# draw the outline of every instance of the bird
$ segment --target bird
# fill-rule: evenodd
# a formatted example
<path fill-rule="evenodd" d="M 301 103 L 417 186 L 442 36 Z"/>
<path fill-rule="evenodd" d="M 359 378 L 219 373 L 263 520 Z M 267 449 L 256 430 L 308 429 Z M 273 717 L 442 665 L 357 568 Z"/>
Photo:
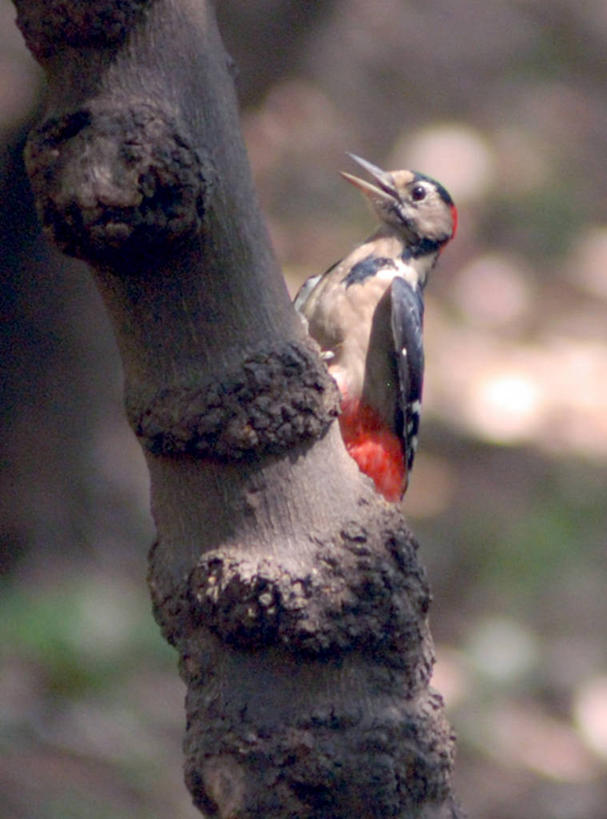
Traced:
<path fill-rule="evenodd" d="M 457 209 L 448 191 L 433 178 L 412 170 L 385 171 L 355 154 L 347 154 L 372 177 L 372 183 L 342 170 L 341 176 L 364 195 L 379 223 L 377 230 L 324 273 L 307 278 L 294 299 L 294 306 L 306 325 L 309 335 L 319 344 L 321 356 L 340 391 L 339 424 L 344 445 L 360 470 L 374 481 L 375 488 L 387 501 L 399 503 L 406 491 L 418 444 L 424 371 L 423 329 L 424 287 L 444 247 L 455 235 L 457 228 Z"/>

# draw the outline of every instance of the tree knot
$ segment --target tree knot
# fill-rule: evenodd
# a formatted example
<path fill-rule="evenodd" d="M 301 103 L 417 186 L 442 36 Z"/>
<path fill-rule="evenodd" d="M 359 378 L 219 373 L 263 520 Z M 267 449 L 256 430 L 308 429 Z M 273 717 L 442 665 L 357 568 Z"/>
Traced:
<path fill-rule="evenodd" d="M 111 264 L 118 272 L 122 269 L 132 270 L 132 259 L 156 254 L 168 245 L 193 234 L 202 227 L 206 204 L 214 175 L 166 112 L 142 102 L 131 102 L 128 107 L 108 109 L 99 104 L 48 121 L 29 135 L 25 157 L 40 218 L 45 230 L 65 253 L 99 264 Z"/>
<path fill-rule="evenodd" d="M 321 437 L 338 413 L 338 393 L 334 382 L 320 365 L 311 345 L 307 342 L 288 342 L 278 349 L 259 351 L 245 358 L 238 370 L 207 386 L 186 386 L 163 389 L 143 409 L 133 400 L 127 399 L 127 412 L 132 426 L 145 447 L 156 454 L 173 454 L 186 453 L 199 457 L 212 457 L 224 460 L 239 460 L 246 457 L 256 457 L 265 452 L 279 453 L 297 444 L 303 439 Z"/>
<path fill-rule="evenodd" d="M 187 593 L 190 599 L 192 627 L 209 629 L 227 643 L 245 650 L 252 650 L 274 644 L 299 655 L 334 656 L 358 650 L 385 664 L 411 673 L 411 690 L 428 680 L 432 666 L 430 640 L 426 622 L 429 595 L 425 577 L 415 558 L 415 543 L 404 526 L 397 530 L 390 526 L 377 532 L 353 522 L 343 526 L 339 535 L 326 542 L 318 543 L 307 570 L 273 558 L 260 558 L 238 551 L 213 550 L 204 555 L 190 575 Z M 420 651 L 427 661 L 419 664 Z"/>
<path fill-rule="evenodd" d="M 15 0 L 18 14 L 17 23 L 29 48 L 38 60 L 43 61 L 57 54 L 62 46 L 81 47 L 103 47 L 119 44 L 125 40 L 133 26 L 145 17 L 145 13 L 154 0 L 131 0 L 127 3 L 117 3 L 113 0 L 88 0 L 82 3 L 68 2 L 64 0 L 38 0 L 26 3 L 21 0 Z"/>

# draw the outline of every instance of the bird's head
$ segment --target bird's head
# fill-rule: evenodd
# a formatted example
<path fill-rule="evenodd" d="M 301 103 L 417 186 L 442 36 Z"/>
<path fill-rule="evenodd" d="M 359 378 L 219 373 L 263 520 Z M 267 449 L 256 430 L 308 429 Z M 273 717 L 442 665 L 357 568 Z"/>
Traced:
<path fill-rule="evenodd" d="M 430 244 L 439 248 L 454 237 L 457 226 L 457 212 L 451 197 L 444 187 L 430 177 L 410 170 L 384 171 L 367 161 L 353 154 L 348 155 L 367 171 L 377 184 L 371 183 L 345 172 L 340 172 L 343 177 L 358 188 L 367 198 L 380 221 L 391 228 L 411 244 Z"/>

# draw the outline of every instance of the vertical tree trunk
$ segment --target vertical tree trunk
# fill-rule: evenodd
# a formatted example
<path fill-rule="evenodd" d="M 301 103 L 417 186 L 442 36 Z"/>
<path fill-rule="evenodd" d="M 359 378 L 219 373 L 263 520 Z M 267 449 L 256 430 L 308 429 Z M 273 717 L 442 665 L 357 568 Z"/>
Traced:
<path fill-rule="evenodd" d="M 44 229 L 64 251 L 89 261 L 113 322 L 124 365 L 127 414 L 147 456 L 158 539 L 151 552 L 149 578 L 156 616 L 167 639 L 176 646 L 187 687 L 186 780 L 196 804 L 204 814 L 225 817 L 457 816 L 450 790 L 453 742 L 439 696 L 429 688 L 433 656 L 427 621 L 429 593 L 414 541 L 397 509 L 378 498 L 345 452 L 334 420 L 338 402 L 336 391 L 292 309 L 256 203 L 239 128 L 229 60 L 221 45 L 210 4 L 202 0 L 16 0 L 19 24 L 29 47 L 48 72 L 49 98 L 43 124 L 29 136 L 27 163 Z"/>

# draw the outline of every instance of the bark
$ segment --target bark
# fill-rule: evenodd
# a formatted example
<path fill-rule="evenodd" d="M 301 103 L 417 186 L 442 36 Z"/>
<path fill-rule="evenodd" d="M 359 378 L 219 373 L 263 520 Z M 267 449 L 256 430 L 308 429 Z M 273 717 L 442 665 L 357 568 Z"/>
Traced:
<path fill-rule="evenodd" d="M 47 70 L 50 92 L 42 124 L 30 134 L 25 158 L 45 232 L 66 252 L 89 261 L 113 323 L 124 365 L 126 413 L 147 457 L 158 538 L 151 551 L 149 577 L 155 615 L 166 638 L 177 648 L 187 689 L 186 780 L 196 805 L 205 815 L 227 817 L 456 816 L 450 782 L 454 744 L 439 695 L 428 688 L 434 656 L 427 621 L 430 595 L 415 543 L 398 509 L 380 500 L 345 452 L 334 419 L 338 410 L 336 389 L 292 309 L 257 206 L 240 133 L 229 58 L 221 45 L 210 5 L 202 0 L 16 0 L 18 23 L 32 52 Z"/>

